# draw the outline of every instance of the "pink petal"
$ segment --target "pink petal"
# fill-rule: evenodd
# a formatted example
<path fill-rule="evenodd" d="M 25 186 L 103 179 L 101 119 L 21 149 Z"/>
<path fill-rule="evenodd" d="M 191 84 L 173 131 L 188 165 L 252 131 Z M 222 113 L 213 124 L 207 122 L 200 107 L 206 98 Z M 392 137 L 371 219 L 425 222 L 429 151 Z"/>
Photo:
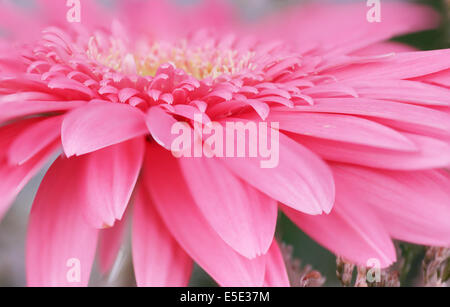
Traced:
<path fill-rule="evenodd" d="M 1 96 L 0 100 L 0 104 L 4 104 L 10 102 L 31 101 L 56 101 L 61 99 L 60 97 L 47 93 L 43 92 L 29 91 L 25 92 L 15 92 L 11 94 L 3 95 Z"/>
<path fill-rule="evenodd" d="M 55 142 L 44 149 L 27 162 L 19 166 L 12 166 L 8 164 L 8 162 L 0 157 L 0 195 L 2 195 L 0 199 L 0 221 L 9 206 L 29 181 L 31 179 L 43 168 L 45 164 L 57 150 L 60 144 Z"/>
<path fill-rule="evenodd" d="M 328 72 L 340 80 L 387 80 L 410 79 L 423 76 L 430 74 L 439 72 L 450 68 L 450 65 L 447 59 L 450 53 L 450 49 L 440 49 L 442 50 L 423 51 L 407 52 L 394 54 L 387 60 L 368 64 L 356 65 L 335 71 Z"/>
<path fill-rule="evenodd" d="M 210 159 L 184 158 L 179 161 L 188 186 L 197 205 L 214 230 L 216 230 L 220 237 L 239 253 L 251 259 L 266 253 L 272 243 L 275 231 L 278 209 L 276 201 L 268 197 L 231 174 L 229 170 L 217 161 Z"/>
<path fill-rule="evenodd" d="M 279 147 L 279 165 L 273 168 L 261 168 L 261 158 L 226 158 L 221 160 L 234 174 L 264 193 L 274 199 L 297 210 L 310 214 L 320 214 L 323 212 L 330 212 L 333 206 L 334 200 L 334 183 L 332 175 L 326 164 L 314 154 L 304 147 L 300 145 L 280 132 Z"/>
<path fill-rule="evenodd" d="M 418 81 L 429 83 L 440 86 L 449 88 L 450 86 L 450 69 L 445 69 L 447 70 L 440 71 L 436 73 L 424 76 L 422 76 L 416 79 Z"/>
<path fill-rule="evenodd" d="M 266 267 L 265 280 L 264 287 L 289 287 L 290 283 L 286 269 L 286 265 L 284 261 L 283 256 L 281 252 L 277 242 L 276 243 L 275 239 L 266 257 Z"/>
<path fill-rule="evenodd" d="M 414 144 L 402 134 L 392 129 L 369 120 L 352 116 L 332 114 L 325 114 L 293 112 L 272 112 L 267 122 L 280 122 L 280 129 L 299 134 L 337 141 L 389 149 L 408 151 L 413 151 L 417 149 Z"/>
<path fill-rule="evenodd" d="M 151 179 L 144 180 L 159 213 L 174 237 L 189 255 L 211 276 L 222 286 L 259 286 L 263 285 L 265 261 L 264 257 L 260 257 L 250 260 L 240 255 L 221 239 L 205 219 L 193 200 L 184 180 L 177 160 L 167 151 L 162 150 L 158 145 L 154 144 L 148 147 L 146 165 L 146 177 Z M 157 180 L 150 180 L 157 177 Z"/>
<path fill-rule="evenodd" d="M 15 101 L 13 102 L 0 103 L 0 122 L 4 122 L 13 119 L 30 115 L 59 111 L 64 111 L 74 109 L 82 106 L 86 104 L 86 101 L 69 101 L 65 102 L 45 101 Z"/>
<path fill-rule="evenodd" d="M 133 220 L 133 260 L 136 278 L 138 286 L 163 287 L 163 286 L 176 287 L 184 287 L 188 286 L 193 266 L 193 263 L 191 259 L 171 235 L 155 208 L 153 202 L 143 185 L 138 190 L 135 205 Z"/>
<path fill-rule="evenodd" d="M 370 147 L 343 143 L 306 137 L 299 137 L 293 136 L 293 138 L 323 158 L 330 161 L 344 162 L 359 165 L 392 170 L 420 170 L 444 167 L 450 166 L 450 145 L 446 142 L 427 137 L 405 133 L 402 133 L 407 137 L 418 147 L 418 152 L 405 152 L 379 149 Z"/>
<path fill-rule="evenodd" d="M 92 226 L 97 228 L 112 227 L 116 220 L 121 220 L 129 202 L 136 183 L 142 165 L 145 147 L 143 138 L 139 138 L 111 146 L 107 148 L 91 153 L 84 157 L 85 163 L 84 181 L 83 201 L 84 215 L 86 219 Z"/>
<path fill-rule="evenodd" d="M 354 191 L 350 188 L 336 181 L 337 186 L 336 203 L 332 213 L 330 215 L 312 216 L 304 214 L 287 207 L 283 207 L 283 210 L 294 223 L 319 243 L 336 254 L 360 265 L 367 265 L 368 260 L 377 259 L 382 267 L 388 267 L 396 260 L 395 249 L 387 231 L 377 215 L 367 206 L 361 204 L 355 205 L 352 195 Z"/>
<path fill-rule="evenodd" d="M 366 6 L 366 0 L 358 3 L 345 4 L 339 3 L 314 3 L 300 6 L 289 14 L 280 14 L 275 20 L 279 27 L 274 27 L 272 32 L 266 33 L 270 27 L 265 26 L 264 34 L 273 36 L 278 39 L 282 38 L 295 39 L 299 46 L 305 48 L 308 44 L 315 43 L 321 47 L 322 53 L 344 54 L 378 42 L 387 40 L 395 36 L 426 29 L 436 26 L 438 16 L 433 10 L 424 6 L 401 2 L 381 3 L 382 17 L 382 23 L 369 23 L 366 18 L 370 7 Z M 353 16 L 349 20 L 348 16 Z"/>
<path fill-rule="evenodd" d="M 29 160 L 44 148 L 52 143 L 60 136 L 61 130 L 62 116 L 45 119 L 33 125 L 18 136 L 13 143 L 12 143 L 8 153 L 10 163 L 21 165 Z"/>
<path fill-rule="evenodd" d="M 127 220 L 125 216 L 122 220 L 115 223 L 114 227 L 106 229 L 100 231 L 99 236 L 99 244 L 98 248 L 99 256 L 99 267 L 102 274 L 107 274 L 113 267 L 119 253 L 121 246 L 123 242 L 127 226 Z"/>
<path fill-rule="evenodd" d="M 51 79 L 48 85 L 49 88 L 55 90 L 64 90 L 64 93 L 72 98 L 77 99 L 92 99 L 94 95 L 93 91 L 88 87 L 81 83 L 75 80 L 70 79 L 66 77 L 57 77 L 52 79 Z"/>
<path fill-rule="evenodd" d="M 32 127 L 36 124 L 40 122 L 41 119 L 37 118 L 31 118 L 7 124 L 0 127 L 0 148 L 2 149 L 0 152 L 0 157 L 3 157 L 7 159 L 8 150 L 11 145 L 18 137 L 20 135 Z"/>
<path fill-rule="evenodd" d="M 450 135 L 450 116 L 442 112 L 429 108 L 396 102 L 363 98 L 326 98 L 315 99 L 316 104 L 313 106 L 297 106 L 296 110 L 304 112 L 329 113 L 365 116 L 375 119 L 384 124 L 419 134 Z"/>
<path fill-rule="evenodd" d="M 119 101 L 123 103 L 125 103 L 132 97 L 140 93 L 135 89 L 129 88 L 125 88 L 120 91 L 118 95 L 119 97 Z"/>
<path fill-rule="evenodd" d="M 420 82 L 408 80 L 389 80 L 365 81 L 354 80 L 345 83 L 347 84 L 355 89 L 361 97 L 387 100 L 403 102 L 427 106 L 450 106 L 450 90 L 445 88 Z"/>
<path fill-rule="evenodd" d="M 369 205 L 380 217 L 384 226 L 392 236 L 397 239 L 423 245 L 450 246 L 450 189 L 450 177 L 448 172 L 439 170 L 412 172 L 403 172 L 383 171 L 343 165 L 337 165 L 333 167 L 336 178 L 351 188 L 354 192 L 354 206 Z"/>
<path fill-rule="evenodd" d="M 27 280 L 29 286 L 87 286 L 93 261 L 94 261 L 98 231 L 87 224 L 82 217 L 80 204 L 78 196 L 81 173 L 77 159 L 69 159 L 59 158 L 50 169 L 42 182 L 33 205 L 30 217 L 27 242 Z M 78 268 L 80 275 L 76 276 Z"/>
<path fill-rule="evenodd" d="M 414 47 L 401 43 L 389 41 L 387 42 L 380 42 L 363 48 L 352 53 L 352 55 L 365 56 L 374 56 L 382 54 L 390 53 L 407 52 L 418 51 Z"/>
<path fill-rule="evenodd" d="M 208 115 L 200 111 L 198 106 L 193 105 L 189 105 L 179 104 L 180 105 L 175 105 L 173 106 L 174 112 L 174 114 L 184 117 L 193 121 L 200 121 L 205 124 L 210 124 L 211 120 L 208 116 Z"/>
<path fill-rule="evenodd" d="M 167 149 L 171 150 L 171 146 L 177 135 L 172 134 L 172 128 L 177 121 L 173 116 L 164 111 L 161 107 L 152 107 L 148 112 L 146 121 L 148 129 L 156 142 Z"/>
<path fill-rule="evenodd" d="M 147 132 L 144 115 L 141 111 L 128 105 L 122 104 L 95 102 L 69 113 L 63 121 L 62 130 L 62 141 L 64 150 L 67 156 L 81 155 L 107 147 L 145 134 Z"/>

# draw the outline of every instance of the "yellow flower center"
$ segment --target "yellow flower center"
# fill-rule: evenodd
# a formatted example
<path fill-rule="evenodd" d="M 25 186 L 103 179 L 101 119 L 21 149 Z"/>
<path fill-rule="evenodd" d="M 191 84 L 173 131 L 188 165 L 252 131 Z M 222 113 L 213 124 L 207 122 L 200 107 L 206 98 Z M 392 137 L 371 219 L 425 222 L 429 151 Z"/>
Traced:
<path fill-rule="evenodd" d="M 129 53 L 121 41 L 112 39 L 110 40 L 109 49 L 104 52 L 100 52 L 96 38 L 92 36 L 88 46 L 88 55 L 97 61 L 117 71 L 127 71 L 131 64 L 139 75 L 146 76 L 155 76 L 159 68 L 164 64 L 169 63 L 200 80 L 207 78 L 216 78 L 222 75 L 233 75 L 240 72 L 256 70 L 256 66 L 252 61 L 255 54 L 249 51 L 241 52 L 232 49 L 218 48 L 213 43 L 196 46 L 189 45 L 186 40 L 182 40 L 176 44 L 163 42 L 157 42 L 150 44 L 142 44 L 138 47 L 136 52 Z"/>

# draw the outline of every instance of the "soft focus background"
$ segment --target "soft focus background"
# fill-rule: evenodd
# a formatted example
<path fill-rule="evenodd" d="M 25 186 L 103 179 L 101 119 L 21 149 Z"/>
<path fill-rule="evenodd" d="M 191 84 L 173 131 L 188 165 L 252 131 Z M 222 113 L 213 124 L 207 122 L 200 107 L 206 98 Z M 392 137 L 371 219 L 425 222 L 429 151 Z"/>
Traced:
<path fill-rule="evenodd" d="M 0 224 L 0 286 L 25 286 L 25 239 L 28 213 L 39 184 L 45 172 L 43 171 L 38 177 L 34 179 L 20 195 L 5 218 Z M 310 265 L 324 275 L 327 279 L 326 286 L 339 285 L 336 275 L 336 257 L 312 241 L 286 218 L 281 215 L 278 228 L 278 235 L 280 240 L 293 248 L 293 256 L 301 261 L 302 265 Z M 421 49 L 437 49 L 450 47 L 450 24 L 447 17 L 450 12 L 450 0 L 424 0 L 419 2 L 432 6 L 442 14 L 442 23 L 439 29 L 408 35 L 394 40 L 409 44 Z M 108 276 L 101 276 L 97 273 L 93 274 L 92 285 L 99 286 L 134 286 L 134 280 L 128 242 L 122 249 L 112 273 Z M 243 18 L 255 21 L 274 10 L 289 9 L 289 5 L 300 1 L 292 0 L 228 0 L 239 9 Z M 406 252 L 411 268 L 407 274 L 402 274 L 403 285 L 416 285 L 420 272 L 421 260 L 424 254 L 424 248 L 405 244 L 399 244 L 399 248 Z M 190 285 L 195 286 L 215 286 L 214 282 L 203 272 L 197 267 Z M 33 8 L 32 0 L 10 0 L 28 9 Z M 192 5 L 201 0 L 175 0 L 182 5 Z M 101 0 L 107 5 L 113 5 L 114 0 Z M 339 3 L 347 0 L 334 0 Z M 0 0 L 0 2 L 9 0 Z"/>

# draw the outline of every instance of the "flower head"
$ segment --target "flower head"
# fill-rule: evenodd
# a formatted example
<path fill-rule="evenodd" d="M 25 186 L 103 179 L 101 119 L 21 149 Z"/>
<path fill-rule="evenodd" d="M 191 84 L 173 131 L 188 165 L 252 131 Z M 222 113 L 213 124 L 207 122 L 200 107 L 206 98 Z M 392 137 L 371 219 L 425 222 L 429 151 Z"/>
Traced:
<path fill-rule="evenodd" d="M 384 21 L 379 25 L 367 23 L 364 5 L 309 5 L 269 20 L 262 27 L 245 28 L 222 2 L 214 1 L 184 14 L 165 1 L 126 1 L 120 1 L 118 12 L 104 12 L 92 3 L 83 10 L 86 21 L 71 25 L 53 16 L 64 16 L 65 8 L 56 9 L 49 19 L 28 22 L 36 28 L 43 26 L 41 34 L 17 32 L 17 45 L 1 44 L 0 55 L 0 178 L 0 213 L 4 212 L 21 189 L 55 152 L 63 151 L 50 168 L 40 186 L 31 212 L 27 248 L 27 268 L 29 285 L 72 285 L 67 276 L 67 260 L 78 259 L 81 264 L 81 279 L 74 285 L 86 285 L 99 240 L 102 270 L 109 270 L 122 240 L 130 199 L 133 206 L 133 258 L 138 285 L 187 285 L 194 260 L 221 285 L 289 285 L 287 274 L 274 234 L 279 207 L 307 234 L 340 256 L 360 265 L 377 258 L 382 268 L 391 265 L 396 259 L 392 238 L 428 245 L 449 246 L 450 175 L 442 169 L 450 165 L 450 129 L 449 100 L 450 50 L 418 52 L 400 44 L 384 42 L 392 36 L 433 26 L 435 14 L 424 7 L 397 3 L 385 5 Z M 190 131 L 213 122 L 225 127 L 227 122 L 279 123 L 279 162 L 275 168 L 260 169 L 261 157 L 175 158 L 171 152 L 174 139 L 173 126 L 182 122 Z M 1 11 L 8 16 L 18 13 L 10 8 Z M 408 19 L 403 19 L 398 11 L 409 10 Z M 50 5 L 42 0 L 45 16 Z"/>

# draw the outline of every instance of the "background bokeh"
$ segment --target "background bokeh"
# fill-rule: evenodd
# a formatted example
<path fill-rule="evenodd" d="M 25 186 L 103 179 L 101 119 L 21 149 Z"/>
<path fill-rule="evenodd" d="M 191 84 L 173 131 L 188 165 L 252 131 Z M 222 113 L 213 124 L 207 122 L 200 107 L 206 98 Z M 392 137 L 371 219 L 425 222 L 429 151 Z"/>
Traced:
<path fill-rule="evenodd" d="M 27 223 L 27 217 L 35 194 L 45 171 L 33 179 L 19 196 L 4 220 L 0 224 L 0 286 L 25 286 L 25 242 Z M 278 236 L 281 241 L 293 247 L 295 257 L 301 260 L 302 264 L 310 264 L 327 278 L 327 286 L 339 285 L 336 276 L 336 257 L 315 243 L 304 234 L 284 216 L 280 216 L 278 231 Z M 395 40 L 412 45 L 423 50 L 446 48 L 450 47 L 450 24 L 447 19 L 450 11 L 450 0 L 424 0 L 419 2 L 432 6 L 442 14 L 442 22 L 440 28 L 397 38 Z M 122 249 L 112 274 L 108 276 L 101 276 L 97 273 L 93 274 L 91 285 L 100 286 L 133 286 L 134 282 L 128 241 Z M 242 17 L 256 21 L 272 11 L 287 7 L 300 0 L 228 0 L 240 10 Z M 415 285 L 420 267 L 420 259 L 424 252 L 423 248 L 403 244 L 401 248 L 414 252 L 411 260 L 412 268 L 404 278 L 404 285 Z M 191 286 L 215 286 L 214 282 L 200 269 L 196 268 L 191 282 Z M 33 8 L 32 0 L 10 0 L 27 9 Z M 192 5 L 201 0 L 173 0 L 183 5 Z M 115 0 L 101 0 L 107 5 L 113 5 Z M 336 2 L 344 2 L 344 0 L 336 0 Z"/>

